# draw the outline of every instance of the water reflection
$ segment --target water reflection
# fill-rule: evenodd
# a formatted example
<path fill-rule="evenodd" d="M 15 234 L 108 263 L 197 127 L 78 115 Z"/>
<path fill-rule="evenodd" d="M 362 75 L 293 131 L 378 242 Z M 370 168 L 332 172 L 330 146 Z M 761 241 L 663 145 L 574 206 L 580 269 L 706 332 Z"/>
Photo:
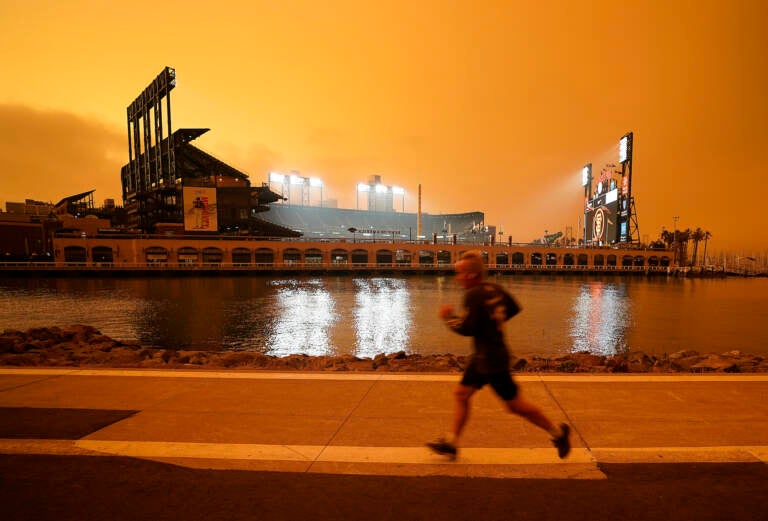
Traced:
<path fill-rule="evenodd" d="M 412 315 L 409 290 L 405 279 L 385 278 L 354 279 L 356 289 L 354 319 L 356 338 L 356 355 L 360 357 L 373 357 L 377 354 L 407 350 L 409 342 L 409 334 L 412 324 Z"/>
<path fill-rule="evenodd" d="M 596 354 L 609 356 L 625 351 L 627 347 L 625 333 L 630 321 L 629 316 L 630 307 L 625 285 L 600 282 L 590 282 L 582 284 L 574 299 L 570 331 L 573 352 L 586 351 Z"/>
<path fill-rule="evenodd" d="M 280 280 L 271 282 L 277 289 L 274 298 L 276 310 L 271 331 L 266 340 L 268 354 L 279 356 L 301 353 L 316 356 L 329 354 L 332 349 L 330 338 L 332 329 L 336 321 L 335 301 L 319 279 L 312 280 Z"/>

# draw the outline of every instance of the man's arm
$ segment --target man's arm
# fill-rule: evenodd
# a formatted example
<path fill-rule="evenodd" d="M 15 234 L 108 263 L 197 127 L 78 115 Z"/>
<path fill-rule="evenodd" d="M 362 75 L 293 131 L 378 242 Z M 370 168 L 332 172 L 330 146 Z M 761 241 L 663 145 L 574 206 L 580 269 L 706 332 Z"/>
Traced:
<path fill-rule="evenodd" d="M 466 313 L 462 315 L 456 315 L 450 305 L 446 305 L 441 307 L 439 312 L 442 319 L 450 329 L 459 334 L 465 336 L 473 336 L 477 329 L 477 325 L 482 308 L 482 303 L 478 305 L 476 292 L 467 295 L 465 302 Z"/>

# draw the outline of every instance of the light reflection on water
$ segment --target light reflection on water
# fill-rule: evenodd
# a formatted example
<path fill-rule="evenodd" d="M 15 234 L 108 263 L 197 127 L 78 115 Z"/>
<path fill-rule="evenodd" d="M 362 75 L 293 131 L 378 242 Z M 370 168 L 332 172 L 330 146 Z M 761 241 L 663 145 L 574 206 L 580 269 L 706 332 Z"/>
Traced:
<path fill-rule="evenodd" d="M 405 279 L 385 278 L 354 279 L 356 289 L 355 308 L 356 355 L 360 357 L 373 357 L 379 353 L 387 353 L 408 350 L 412 319 L 409 291 Z"/>
<path fill-rule="evenodd" d="M 266 354 L 282 356 L 298 353 L 314 356 L 330 354 L 333 350 L 330 339 L 332 330 L 337 320 L 335 302 L 320 280 L 315 279 L 306 281 L 288 280 L 275 281 L 270 284 L 277 289 L 274 299 L 277 312 L 273 318 L 273 324 L 266 340 Z"/>
<path fill-rule="evenodd" d="M 470 339 L 451 333 L 437 317 L 437 307 L 446 302 L 459 309 L 464 293 L 452 278 L 443 276 L 379 277 L 328 276 L 271 278 L 267 276 L 217 277 L 193 277 L 0 279 L 0 330 L 77 324 L 91 324 L 116 340 L 137 340 L 147 346 L 168 348 L 253 350 L 282 356 L 293 353 L 370 356 L 386 352 L 467 354 L 470 350 Z M 538 276 L 498 276 L 493 278 L 517 297 L 524 311 L 504 326 L 510 349 L 520 355 L 540 354 L 548 356 L 583 350 L 608 355 L 628 349 L 657 354 L 691 348 L 704 352 L 722 352 L 735 349 L 764 355 L 768 339 L 768 279 L 730 279 L 696 280 L 636 277 Z"/>
<path fill-rule="evenodd" d="M 582 283 L 574 298 L 573 313 L 571 320 L 570 335 L 573 342 L 571 350 L 575 352 L 586 351 L 596 354 L 609 356 L 627 350 L 625 332 L 629 324 L 631 309 L 624 283 L 608 283 L 600 281 Z"/>

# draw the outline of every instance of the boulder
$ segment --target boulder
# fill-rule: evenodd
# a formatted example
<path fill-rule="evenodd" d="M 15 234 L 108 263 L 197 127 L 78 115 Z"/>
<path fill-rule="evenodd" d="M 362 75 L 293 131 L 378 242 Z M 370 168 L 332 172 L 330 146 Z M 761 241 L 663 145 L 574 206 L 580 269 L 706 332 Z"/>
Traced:
<path fill-rule="evenodd" d="M 704 359 L 689 367 L 691 372 L 740 372 L 740 369 L 737 363 L 731 358 L 713 354 L 708 356 Z"/>

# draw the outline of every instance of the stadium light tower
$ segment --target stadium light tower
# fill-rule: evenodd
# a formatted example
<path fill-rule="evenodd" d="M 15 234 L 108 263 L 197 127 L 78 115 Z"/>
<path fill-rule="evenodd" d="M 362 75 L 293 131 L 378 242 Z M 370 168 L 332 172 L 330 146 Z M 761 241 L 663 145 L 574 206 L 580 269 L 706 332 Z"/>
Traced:
<path fill-rule="evenodd" d="M 271 184 L 275 184 L 280 186 L 280 194 L 284 199 L 288 181 L 288 177 L 278 172 L 270 172 L 269 175 L 270 190 L 271 188 Z M 288 186 L 288 193 L 289 195 L 288 200 L 290 204 L 290 190 Z"/>
<path fill-rule="evenodd" d="M 392 190 L 393 195 L 401 195 L 402 197 L 402 212 L 405 213 L 404 205 L 405 191 L 402 187 L 394 186 L 393 185 Z"/>
<path fill-rule="evenodd" d="M 365 192 L 369 193 L 371 188 L 370 185 L 363 183 L 358 183 L 356 193 L 357 191 L 357 208 L 359 211 L 359 195 L 361 192 Z M 370 194 L 368 197 L 370 198 Z"/>
<path fill-rule="evenodd" d="M 320 207 L 323 207 L 323 184 L 322 180 L 316 177 L 312 177 L 310 178 L 309 179 L 309 183 L 310 187 L 319 188 L 320 194 Z"/>

